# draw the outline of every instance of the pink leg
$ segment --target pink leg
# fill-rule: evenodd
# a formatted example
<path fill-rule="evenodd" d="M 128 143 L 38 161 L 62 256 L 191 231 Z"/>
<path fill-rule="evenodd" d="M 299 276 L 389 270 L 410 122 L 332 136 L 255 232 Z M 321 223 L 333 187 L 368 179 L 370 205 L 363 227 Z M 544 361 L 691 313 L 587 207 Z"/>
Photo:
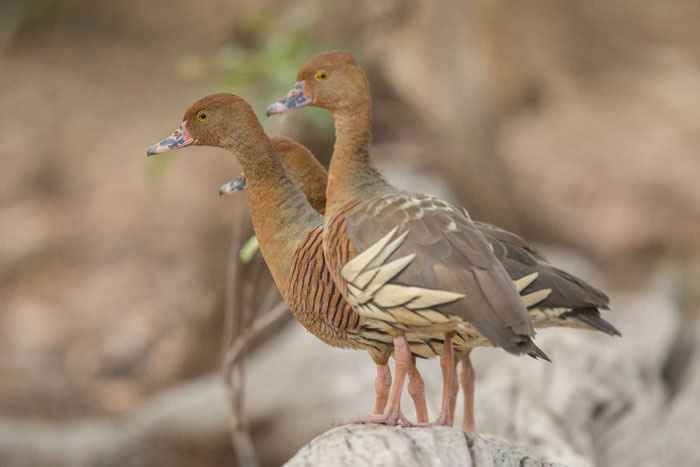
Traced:
<path fill-rule="evenodd" d="M 361 423 L 375 423 L 393 426 L 397 425 L 400 420 L 403 426 L 409 426 L 413 425 L 402 415 L 400 408 L 400 401 L 407 372 L 409 371 L 411 360 L 411 355 L 405 334 L 394 338 L 394 356 L 396 363 L 395 378 L 391 389 L 387 406 L 383 414 L 374 414 L 352 418 L 338 423 L 336 425 L 354 424 Z"/>
<path fill-rule="evenodd" d="M 474 413 L 474 386 L 475 374 L 470 359 L 471 348 L 462 357 L 462 371 L 460 379 L 465 399 L 464 410 L 463 430 L 469 433 L 475 432 Z"/>
<path fill-rule="evenodd" d="M 422 424 L 427 424 L 429 420 L 425 396 L 425 392 L 424 381 L 417 368 L 415 357 L 412 357 L 409 371 L 408 372 L 408 391 L 414 402 L 417 416 L 417 423 Z"/>
<path fill-rule="evenodd" d="M 408 342 L 404 334 L 394 338 L 394 356 L 396 364 L 395 377 L 387 407 L 384 413 L 388 418 L 389 424 L 396 425 L 399 419 L 402 415 L 400 409 L 400 401 L 406 375 L 410 367 L 411 361 L 411 355 Z"/>
<path fill-rule="evenodd" d="M 390 368 L 388 364 L 377 364 L 377 376 L 375 380 L 375 384 L 376 396 L 374 414 L 382 414 L 385 410 L 388 399 L 392 381 Z"/>
<path fill-rule="evenodd" d="M 453 333 L 447 333 L 445 337 L 441 359 L 441 364 L 443 376 L 443 396 L 440 416 L 435 423 L 437 425 L 452 426 L 453 421 L 450 415 L 450 408 L 453 389 L 453 375 L 455 371 L 454 366 L 454 356 L 452 342 Z"/>
<path fill-rule="evenodd" d="M 453 371 L 452 380 L 452 385 L 450 399 L 450 416 L 453 421 L 454 417 L 457 399 L 458 394 L 459 390 L 459 380 L 457 376 L 457 371 L 456 366 L 457 362 L 455 359 L 455 367 Z"/>

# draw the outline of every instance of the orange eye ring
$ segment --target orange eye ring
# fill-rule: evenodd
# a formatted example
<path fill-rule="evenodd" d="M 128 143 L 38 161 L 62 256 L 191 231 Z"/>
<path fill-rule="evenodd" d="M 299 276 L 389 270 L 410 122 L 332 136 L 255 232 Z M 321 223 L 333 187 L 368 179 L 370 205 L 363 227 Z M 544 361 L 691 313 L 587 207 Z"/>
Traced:
<path fill-rule="evenodd" d="M 204 110 L 200 110 L 197 114 L 197 118 L 201 121 L 204 121 L 208 119 L 209 117 L 209 116 L 208 112 Z"/>
<path fill-rule="evenodd" d="M 315 78 L 322 81 L 327 79 L 328 77 L 328 72 L 325 70 L 321 70 L 316 73 Z"/>

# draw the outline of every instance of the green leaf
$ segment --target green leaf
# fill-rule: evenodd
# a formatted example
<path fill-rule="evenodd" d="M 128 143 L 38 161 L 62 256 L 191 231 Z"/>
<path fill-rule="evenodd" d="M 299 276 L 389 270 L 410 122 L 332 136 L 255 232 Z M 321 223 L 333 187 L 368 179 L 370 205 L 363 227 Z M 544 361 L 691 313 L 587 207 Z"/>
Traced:
<path fill-rule="evenodd" d="M 247 263 L 252 260 L 259 247 L 257 238 L 254 234 L 242 247 L 239 255 L 240 259 L 243 263 Z"/>

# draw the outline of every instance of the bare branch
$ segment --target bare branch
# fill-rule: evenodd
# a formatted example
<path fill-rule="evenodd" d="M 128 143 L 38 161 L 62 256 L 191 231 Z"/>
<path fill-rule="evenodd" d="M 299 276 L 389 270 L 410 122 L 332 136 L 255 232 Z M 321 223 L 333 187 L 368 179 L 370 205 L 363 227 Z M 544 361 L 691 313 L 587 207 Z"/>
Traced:
<path fill-rule="evenodd" d="M 229 407 L 229 421 L 231 441 L 240 467 L 257 467 L 258 463 L 249 429 L 249 423 L 243 412 L 243 404 L 245 385 L 245 356 L 253 345 L 263 340 L 266 333 L 280 324 L 287 316 L 287 307 L 283 302 L 279 302 L 279 295 L 264 262 L 262 256 L 257 252 L 249 262 L 245 263 L 240 259 L 240 250 L 252 234 L 248 211 L 239 197 L 236 204 L 237 219 L 234 223 L 231 243 L 228 256 L 228 271 L 225 302 L 225 317 L 221 368 L 220 373 L 226 390 Z"/>

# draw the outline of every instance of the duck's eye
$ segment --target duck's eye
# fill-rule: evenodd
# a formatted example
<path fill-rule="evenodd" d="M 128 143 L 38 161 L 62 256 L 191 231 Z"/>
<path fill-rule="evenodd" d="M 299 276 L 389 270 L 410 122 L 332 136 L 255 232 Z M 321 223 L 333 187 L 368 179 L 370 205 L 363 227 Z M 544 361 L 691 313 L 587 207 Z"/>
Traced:
<path fill-rule="evenodd" d="M 321 70 L 317 72 L 315 76 L 317 80 L 326 80 L 328 77 L 328 72 L 325 70 Z"/>
<path fill-rule="evenodd" d="M 207 111 L 202 110 L 198 112 L 197 117 L 199 120 L 204 121 L 208 119 L 209 115 Z"/>

